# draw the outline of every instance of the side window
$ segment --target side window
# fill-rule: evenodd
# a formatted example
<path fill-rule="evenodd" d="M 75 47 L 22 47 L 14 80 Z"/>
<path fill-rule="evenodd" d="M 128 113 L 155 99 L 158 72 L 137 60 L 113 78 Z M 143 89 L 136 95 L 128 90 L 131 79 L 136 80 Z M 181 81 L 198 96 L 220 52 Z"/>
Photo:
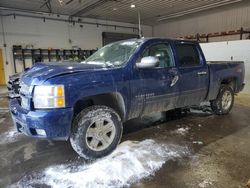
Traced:
<path fill-rule="evenodd" d="M 174 60 L 172 50 L 170 45 L 168 44 L 162 43 L 160 44 L 156 44 L 151 46 L 144 51 L 142 55 L 142 59 L 144 57 L 153 56 L 158 58 L 159 59 L 159 63 L 158 67 L 162 68 L 173 67 L 174 65 Z"/>
<path fill-rule="evenodd" d="M 200 65 L 200 61 L 199 54 L 195 45 L 191 44 L 177 44 L 176 46 L 177 54 L 179 61 L 180 67 L 191 67 Z"/>

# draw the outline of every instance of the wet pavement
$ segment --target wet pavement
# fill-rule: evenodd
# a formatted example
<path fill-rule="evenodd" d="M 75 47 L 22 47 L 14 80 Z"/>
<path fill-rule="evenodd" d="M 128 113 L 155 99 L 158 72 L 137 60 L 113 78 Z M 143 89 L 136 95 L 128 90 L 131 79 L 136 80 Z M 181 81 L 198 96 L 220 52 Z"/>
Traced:
<path fill-rule="evenodd" d="M 250 177 L 250 95 L 241 94 L 235 98 L 236 103 L 231 113 L 225 116 L 217 116 L 210 113 L 199 110 L 192 110 L 186 114 L 173 113 L 163 114 L 156 114 L 127 122 L 124 126 L 124 133 L 121 145 L 111 155 L 97 161 L 86 161 L 78 157 L 74 152 L 68 142 L 55 142 L 43 140 L 35 140 L 16 133 L 12 126 L 10 115 L 7 109 L 8 101 L 3 92 L 0 92 L 0 187 L 114 187 L 164 187 L 168 188 L 199 187 L 231 188 L 245 187 Z"/>

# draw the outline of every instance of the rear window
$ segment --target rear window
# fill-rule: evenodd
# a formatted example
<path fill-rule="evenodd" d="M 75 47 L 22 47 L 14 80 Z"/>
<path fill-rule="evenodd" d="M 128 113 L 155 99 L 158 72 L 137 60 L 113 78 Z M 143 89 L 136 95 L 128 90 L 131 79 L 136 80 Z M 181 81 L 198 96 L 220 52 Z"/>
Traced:
<path fill-rule="evenodd" d="M 179 43 L 181 44 L 177 44 L 176 48 L 177 54 L 179 61 L 180 67 L 189 67 L 198 66 L 200 65 L 200 61 L 199 54 L 195 45 L 191 44 L 183 44 Z"/>

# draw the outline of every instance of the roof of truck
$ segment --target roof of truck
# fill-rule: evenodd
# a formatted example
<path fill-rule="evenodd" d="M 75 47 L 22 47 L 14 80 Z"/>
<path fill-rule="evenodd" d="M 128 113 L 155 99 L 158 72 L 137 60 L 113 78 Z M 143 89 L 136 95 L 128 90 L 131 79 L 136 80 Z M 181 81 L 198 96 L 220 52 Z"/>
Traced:
<path fill-rule="evenodd" d="M 141 38 L 136 38 L 125 40 L 123 41 L 129 41 L 127 40 L 135 41 L 139 41 L 144 42 L 152 40 L 166 40 L 173 41 L 188 42 L 197 43 L 197 41 L 191 40 L 182 39 L 172 38 L 156 37 L 143 37 Z"/>

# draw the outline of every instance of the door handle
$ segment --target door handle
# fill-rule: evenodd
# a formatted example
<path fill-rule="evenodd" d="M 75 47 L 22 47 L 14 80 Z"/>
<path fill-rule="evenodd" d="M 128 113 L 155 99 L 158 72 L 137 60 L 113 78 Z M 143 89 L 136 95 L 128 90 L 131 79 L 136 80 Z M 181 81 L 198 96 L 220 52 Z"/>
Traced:
<path fill-rule="evenodd" d="M 180 76 L 177 75 L 173 76 L 173 78 L 171 82 L 170 87 L 172 87 L 176 84 L 179 79 L 179 77 Z"/>
<path fill-rule="evenodd" d="M 202 76 L 203 75 L 207 75 L 207 72 L 205 71 L 200 71 L 202 72 L 198 72 L 197 75 Z"/>

